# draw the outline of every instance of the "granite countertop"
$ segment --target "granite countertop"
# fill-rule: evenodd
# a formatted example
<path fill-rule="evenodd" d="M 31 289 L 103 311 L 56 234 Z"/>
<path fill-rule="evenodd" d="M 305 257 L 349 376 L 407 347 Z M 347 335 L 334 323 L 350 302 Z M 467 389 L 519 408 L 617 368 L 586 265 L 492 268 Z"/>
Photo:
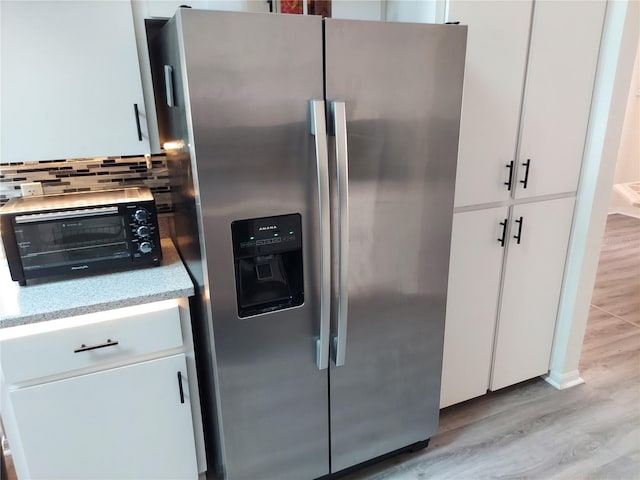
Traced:
<path fill-rule="evenodd" d="M 0 264 L 0 328 L 3 328 L 123 307 L 170 299 L 190 296 L 194 294 L 193 284 L 170 238 L 161 239 L 163 258 L 161 265 L 157 267 L 146 267 L 123 271 L 115 271 L 74 278 L 64 277 L 54 277 L 29 281 L 25 287 L 20 287 L 17 282 L 11 280 L 7 263 Z"/>

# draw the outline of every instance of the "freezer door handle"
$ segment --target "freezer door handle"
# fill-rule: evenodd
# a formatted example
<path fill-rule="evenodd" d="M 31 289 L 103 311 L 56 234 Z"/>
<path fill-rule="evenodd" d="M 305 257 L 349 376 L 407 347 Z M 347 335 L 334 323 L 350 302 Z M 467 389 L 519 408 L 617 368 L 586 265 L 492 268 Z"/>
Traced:
<path fill-rule="evenodd" d="M 335 365 L 339 366 L 344 365 L 345 361 L 347 334 L 348 308 L 349 220 L 348 189 L 348 154 L 347 141 L 346 102 L 332 101 L 331 106 L 335 136 L 338 207 L 338 279 L 337 332 L 333 340 L 333 349 Z"/>
<path fill-rule="evenodd" d="M 330 321 L 330 287 L 330 270 L 331 266 L 330 249 L 329 184 L 327 135 L 326 130 L 325 105 L 324 100 L 310 100 L 311 124 L 311 133 L 315 138 L 315 144 L 317 175 L 319 217 L 319 234 L 321 258 L 320 263 L 320 329 L 319 336 L 316 341 L 316 366 L 321 370 L 328 368 L 329 356 Z"/>

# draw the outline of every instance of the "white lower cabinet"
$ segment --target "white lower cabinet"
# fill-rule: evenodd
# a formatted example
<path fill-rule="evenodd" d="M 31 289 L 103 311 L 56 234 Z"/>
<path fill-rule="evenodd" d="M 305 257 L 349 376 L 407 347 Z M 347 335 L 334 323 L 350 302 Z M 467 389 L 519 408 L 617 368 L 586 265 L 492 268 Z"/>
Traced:
<path fill-rule="evenodd" d="M 511 216 L 511 234 L 503 280 L 501 305 L 498 320 L 490 390 L 495 390 L 543 374 L 548 371 L 567 250 L 575 201 L 573 197 L 512 206 Z"/>
<path fill-rule="evenodd" d="M 506 236 L 506 225 L 509 207 L 454 213 L 447 304 L 441 395 L 440 407 L 445 407 L 486 393 L 491 370 L 494 334 L 504 250 L 502 238 Z"/>
<path fill-rule="evenodd" d="M 10 393 L 16 423 L 19 427 L 24 459 L 28 467 L 26 478 L 39 479 L 63 478 L 68 479 L 181 479 L 197 477 L 194 438 L 188 388 L 185 356 L 182 354 L 15 390 Z"/>
<path fill-rule="evenodd" d="M 188 303 L 186 297 L 136 306 L 0 329 L 0 412 L 18 476 L 22 479 L 142 480 L 147 479 L 195 479 L 206 470 L 204 443 Z"/>
<path fill-rule="evenodd" d="M 544 374 L 548 371 L 575 199 L 572 197 L 457 213 L 454 215 L 444 347 L 441 399 L 441 408 Z"/>

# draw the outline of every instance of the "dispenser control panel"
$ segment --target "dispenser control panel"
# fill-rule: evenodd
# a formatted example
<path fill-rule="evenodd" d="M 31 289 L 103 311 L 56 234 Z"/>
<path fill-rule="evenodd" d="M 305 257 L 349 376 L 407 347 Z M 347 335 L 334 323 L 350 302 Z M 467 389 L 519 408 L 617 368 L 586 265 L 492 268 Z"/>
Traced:
<path fill-rule="evenodd" d="M 302 247 L 301 222 L 300 214 L 283 215 L 236 221 L 232 222 L 232 231 L 234 254 L 235 258 L 276 253 L 285 250 L 297 249 Z"/>

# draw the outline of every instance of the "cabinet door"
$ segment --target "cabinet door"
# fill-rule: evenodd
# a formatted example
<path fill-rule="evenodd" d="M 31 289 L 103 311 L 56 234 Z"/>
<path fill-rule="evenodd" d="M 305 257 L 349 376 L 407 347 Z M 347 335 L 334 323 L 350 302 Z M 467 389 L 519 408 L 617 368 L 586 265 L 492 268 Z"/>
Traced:
<path fill-rule="evenodd" d="M 498 322 L 491 385 L 491 391 L 546 373 L 548 369 L 568 243 L 572 222 L 575 198 L 559 199 L 512 206 L 511 227 L 503 285 L 501 306 Z"/>
<path fill-rule="evenodd" d="M 21 478 L 44 479 L 58 478 L 73 479 L 178 479 L 197 478 L 194 438 L 184 354 L 160 359 L 12 391 L 10 397 L 22 443 L 24 458 L 15 464 L 26 465 L 28 471 L 17 472 Z M 184 399 L 182 403 L 177 373 L 181 371 Z"/>
<path fill-rule="evenodd" d="M 516 198 L 523 198 L 558 193 L 573 192 L 577 190 L 593 90 L 606 4 L 605 0 L 589 0 L 585 1 L 537 1 L 535 7 L 521 133 L 518 180 L 516 184 Z M 526 161 L 529 165 L 527 177 Z"/>
<path fill-rule="evenodd" d="M 504 248 L 499 240 L 505 235 L 502 223 L 507 221 L 508 207 L 495 208 L 454 214 L 449 276 L 440 408 L 445 407 L 486 393 L 489 381 Z"/>
<path fill-rule="evenodd" d="M 145 112 L 130 2 L 116 1 L 84 2 L 70 1 L 1 1 L 1 57 L 2 136 L 1 159 L 2 163 L 85 157 L 142 154 L 149 152 Z M 134 104 L 138 107 L 142 141 L 139 140 Z"/>
<path fill-rule="evenodd" d="M 520 115 L 532 6 L 531 1 L 502 2 L 488 1 L 456 1 L 450 1 L 448 21 L 459 21 L 468 26 L 468 36 L 455 198 L 455 207 L 507 200 L 510 194 L 505 183 L 510 177 L 506 165 L 515 160 L 518 126 Z"/>

